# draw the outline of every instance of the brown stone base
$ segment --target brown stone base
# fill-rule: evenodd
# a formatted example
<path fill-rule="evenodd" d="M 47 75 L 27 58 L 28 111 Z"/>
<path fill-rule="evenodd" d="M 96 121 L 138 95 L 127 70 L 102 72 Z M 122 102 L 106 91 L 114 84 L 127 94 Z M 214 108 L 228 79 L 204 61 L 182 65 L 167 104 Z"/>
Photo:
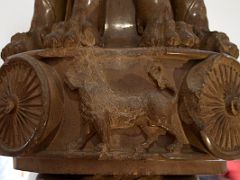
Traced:
<path fill-rule="evenodd" d="M 135 176 L 94 176 L 68 175 L 55 175 L 39 174 L 36 179 L 37 180 L 195 180 L 199 179 L 195 176 L 137 176 L 139 177 Z"/>
<path fill-rule="evenodd" d="M 97 160 L 89 159 L 67 158 L 61 158 L 31 157 L 22 157 L 20 158 L 14 158 L 14 164 L 15 168 L 19 170 L 35 172 L 45 174 L 64 174 L 87 175 L 99 175 L 106 176 L 104 175 L 129 176 L 145 176 L 180 175 L 200 175 L 204 174 L 209 175 L 222 174 L 226 172 L 226 161 L 202 160 L 138 160 L 126 160 L 122 161 L 114 160 Z"/>

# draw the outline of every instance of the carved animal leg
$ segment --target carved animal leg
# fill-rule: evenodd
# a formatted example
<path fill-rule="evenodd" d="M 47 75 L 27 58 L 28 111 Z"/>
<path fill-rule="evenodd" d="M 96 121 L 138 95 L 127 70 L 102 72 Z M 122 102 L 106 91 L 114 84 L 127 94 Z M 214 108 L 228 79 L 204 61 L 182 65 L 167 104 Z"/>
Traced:
<path fill-rule="evenodd" d="M 89 140 L 93 139 L 92 138 L 96 133 L 96 131 L 91 124 L 84 124 L 86 125 L 82 125 L 80 136 L 80 138 L 76 141 L 70 144 L 68 148 L 69 148 L 70 151 L 80 150 L 84 148 L 89 141 Z"/>
<path fill-rule="evenodd" d="M 167 147 L 168 150 L 173 153 L 181 153 L 184 145 L 188 145 L 190 144 L 186 136 L 183 128 L 182 123 L 178 115 L 176 114 L 171 118 L 171 122 L 169 126 L 170 127 L 170 132 L 174 135 L 176 139 L 174 143 Z M 175 107 L 171 107 L 175 109 L 175 112 L 177 112 L 177 108 L 175 104 Z"/>
<path fill-rule="evenodd" d="M 182 31 L 178 34 L 180 34 L 186 37 L 181 38 L 186 40 L 184 41 L 189 41 L 188 43 L 191 43 L 187 37 L 189 36 L 189 34 L 194 36 L 196 32 L 196 28 L 201 32 L 205 31 L 209 31 L 208 22 L 206 11 L 206 8 L 204 3 L 203 0 L 171 0 L 171 3 L 173 8 L 175 21 L 179 22 L 179 31 Z M 201 35 L 200 38 L 198 35 L 198 40 L 196 44 L 197 48 L 199 48 L 200 44 L 200 39 L 202 39 Z M 188 31 L 188 33 L 185 32 Z M 192 32 L 195 31 L 195 33 Z"/>
<path fill-rule="evenodd" d="M 174 11 L 176 21 L 184 21 L 184 22 L 193 26 L 195 32 L 200 39 L 200 48 L 202 49 L 225 53 L 229 54 L 235 57 L 239 57 L 239 51 L 236 45 L 230 42 L 230 41 L 227 35 L 223 33 L 215 32 L 210 32 L 209 30 L 207 14 L 206 8 L 203 0 L 171 0 Z"/>
<path fill-rule="evenodd" d="M 43 47 L 42 42 L 42 36 L 49 31 L 53 24 L 64 19 L 65 14 L 66 0 L 35 0 L 35 6 L 33 18 L 31 26 L 30 31 L 25 33 L 18 33 L 12 37 L 11 41 L 3 50 L 1 55 L 3 59 L 5 59 L 9 56 L 15 54 L 35 49 L 39 49 Z"/>
<path fill-rule="evenodd" d="M 134 0 L 135 6 L 136 4 L 137 17 L 137 21 L 138 31 L 142 36 L 141 46 L 165 46 L 163 45 L 172 46 L 176 46 L 180 44 L 180 40 L 178 35 L 175 30 L 175 23 L 173 20 L 173 13 L 171 7 L 170 1 L 168 0 Z"/>
<path fill-rule="evenodd" d="M 176 21 L 183 21 L 187 23 L 195 26 L 205 30 L 209 30 L 208 25 L 208 21 L 206 13 L 206 8 L 203 0 L 171 0 L 172 5 L 174 12 L 174 17 Z"/>
<path fill-rule="evenodd" d="M 141 46 L 175 46 L 192 47 L 196 45 L 199 41 L 197 37 L 188 26 L 183 23 L 175 23 L 171 4 L 169 0 L 135 0 L 136 7 L 137 13 L 137 17 L 138 31 L 142 36 Z"/>
<path fill-rule="evenodd" d="M 100 111 L 99 115 L 95 118 L 97 119 L 94 123 L 96 130 L 98 134 L 101 139 L 102 142 L 99 146 L 101 150 L 100 159 L 107 159 L 111 156 L 110 155 L 109 153 L 111 149 L 110 135 L 111 137 L 110 130 L 110 118 L 109 113 L 110 112 L 106 111 L 102 114 Z"/>
<path fill-rule="evenodd" d="M 146 152 L 151 146 L 151 145 L 157 141 L 160 135 L 165 135 L 166 133 L 167 132 L 163 129 L 158 127 L 150 127 L 146 125 L 140 125 L 139 127 L 143 133 L 146 137 L 146 141 L 142 144 L 136 148 L 136 154 L 140 154 Z"/>
<path fill-rule="evenodd" d="M 181 42 L 180 46 L 185 47 L 190 47 L 199 48 L 200 44 L 200 40 L 196 34 L 194 32 L 193 26 L 182 21 L 178 21 L 180 22 L 176 22 L 176 30 L 180 37 L 181 41 Z"/>
<path fill-rule="evenodd" d="M 104 10 L 105 12 L 105 0 L 75 0 L 73 8 L 72 15 L 68 21 L 59 24 L 55 26 L 58 28 L 53 28 L 52 33 L 46 36 L 44 45 L 47 47 L 59 48 L 57 47 L 71 47 L 88 46 L 92 46 L 100 44 L 100 38 L 103 31 L 104 21 L 105 16 Z"/>
<path fill-rule="evenodd" d="M 224 53 L 228 54 L 236 58 L 238 58 L 239 54 L 239 50 L 236 44 L 231 43 L 229 37 L 224 33 L 214 31 L 216 32 L 201 32 L 199 33 L 201 38 L 201 44 L 200 48 L 202 49 Z"/>

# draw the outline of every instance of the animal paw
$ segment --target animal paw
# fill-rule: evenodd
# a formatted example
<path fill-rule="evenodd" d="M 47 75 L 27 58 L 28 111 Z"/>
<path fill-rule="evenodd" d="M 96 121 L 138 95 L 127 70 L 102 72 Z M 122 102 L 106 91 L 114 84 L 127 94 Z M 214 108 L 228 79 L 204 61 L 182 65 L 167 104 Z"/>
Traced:
<path fill-rule="evenodd" d="M 180 46 L 185 47 L 193 48 L 194 47 L 199 47 L 200 43 L 200 39 L 197 36 L 193 31 L 193 26 L 190 25 L 185 23 L 186 22 L 178 21 L 180 22 L 176 22 L 176 30 L 180 38 L 181 42 Z"/>
<path fill-rule="evenodd" d="M 180 38 L 176 31 L 176 25 L 174 20 L 167 20 L 163 22 L 161 21 L 154 21 L 148 25 L 144 31 L 141 42 L 140 41 L 140 46 L 178 46 L 180 43 Z"/>
<path fill-rule="evenodd" d="M 14 35 L 11 40 L 11 43 L 4 47 L 1 53 L 1 57 L 5 60 L 8 57 L 12 55 L 27 51 L 33 49 L 33 43 L 32 36 L 28 33 L 19 33 L 15 35 Z"/>
<path fill-rule="evenodd" d="M 183 22 L 176 22 L 173 20 L 165 20 L 164 22 L 160 22 L 156 21 L 148 26 L 146 28 L 144 32 L 142 40 L 140 44 L 142 46 L 159 46 L 186 47 L 192 48 L 194 47 L 198 47 L 200 42 L 199 38 L 194 34 L 192 26 L 187 24 Z"/>
<path fill-rule="evenodd" d="M 67 28 L 67 23 L 65 22 L 59 22 L 61 23 L 57 23 L 53 25 L 51 33 L 47 34 L 43 39 L 45 49 L 46 48 L 58 48 L 63 47 L 63 37 L 65 32 Z"/>
<path fill-rule="evenodd" d="M 78 22 L 72 21 L 68 21 L 70 22 L 62 22 L 57 24 L 53 26 L 52 32 L 45 37 L 44 42 L 45 47 L 50 48 L 72 47 L 91 46 L 97 45 L 100 39 L 99 34 L 96 29 L 87 23 L 82 25 Z"/>
<path fill-rule="evenodd" d="M 207 35 L 206 41 L 202 44 L 206 46 L 204 47 L 203 48 L 205 49 L 222 53 L 225 53 L 237 58 L 239 56 L 239 52 L 238 47 L 234 44 L 230 42 L 229 38 L 225 33 L 217 32 L 209 32 Z"/>

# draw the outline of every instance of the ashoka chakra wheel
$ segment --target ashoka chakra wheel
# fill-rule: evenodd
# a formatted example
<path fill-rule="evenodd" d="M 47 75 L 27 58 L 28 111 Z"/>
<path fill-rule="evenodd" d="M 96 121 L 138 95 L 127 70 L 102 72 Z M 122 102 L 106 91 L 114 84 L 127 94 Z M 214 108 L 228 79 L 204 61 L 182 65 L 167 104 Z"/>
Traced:
<path fill-rule="evenodd" d="M 34 149 L 40 145 L 44 146 L 48 144 L 55 131 L 61 121 L 63 109 L 63 99 L 62 88 L 56 72 L 52 68 L 36 59 L 26 55 L 16 55 L 8 60 L 2 67 L 0 70 L 0 149 L 7 155 L 17 155 L 20 153 L 25 153 L 36 150 Z M 54 112 L 56 108 L 58 112 Z"/>
<path fill-rule="evenodd" d="M 225 55 L 214 55 L 208 59 L 203 61 L 192 68 L 187 76 L 182 88 L 182 95 L 180 103 L 182 108 L 180 110 L 182 120 L 188 123 L 192 121 L 199 130 L 203 141 L 210 151 L 212 153 L 216 156 L 222 159 L 233 159 L 239 157 L 240 153 L 240 65 L 236 60 L 229 56 Z"/>

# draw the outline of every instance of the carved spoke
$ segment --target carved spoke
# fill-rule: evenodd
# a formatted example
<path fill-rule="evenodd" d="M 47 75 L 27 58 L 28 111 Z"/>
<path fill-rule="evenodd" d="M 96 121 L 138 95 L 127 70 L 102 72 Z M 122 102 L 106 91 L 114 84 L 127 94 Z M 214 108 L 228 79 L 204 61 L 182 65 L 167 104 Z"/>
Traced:
<path fill-rule="evenodd" d="M 210 73 L 208 81 L 205 82 L 205 86 L 202 90 L 202 94 L 200 98 L 200 103 L 201 111 L 205 111 L 205 113 L 215 114 L 217 112 L 222 114 L 221 118 L 216 119 L 216 115 L 209 118 L 205 120 L 209 121 L 204 123 L 213 124 L 212 128 L 205 128 L 204 131 L 215 144 L 222 150 L 227 152 L 230 151 L 235 151 L 239 150 L 240 146 L 238 142 L 235 138 L 240 136 L 239 130 L 233 133 L 232 123 L 239 120 L 239 114 L 240 108 L 239 110 L 240 97 L 238 91 L 240 90 L 238 88 L 240 84 L 236 79 L 240 79 L 240 74 L 233 70 L 233 67 L 229 66 L 225 64 L 222 64 L 217 67 L 215 67 L 214 71 L 219 73 Z M 207 96 L 211 92 L 215 92 L 216 100 Z M 216 75 L 220 76 L 221 81 L 216 81 Z M 216 91 L 215 87 L 218 87 L 218 90 Z M 234 103 L 234 97 L 237 100 Z M 215 103 L 220 100 L 221 103 Z"/>
<path fill-rule="evenodd" d="M 185 85 L 183 85 L 186 90 L 185 94 L 193 94 L 188 97 L 184 97 L 182 106 L 187 107 L 195 107 L 188 110 L 188 117 L 182 114 L 182 119 L 190 117 L 195 123 L 201 132 L 204 141 L 212 153 L 219 156 L 224 159 L 238 156 L 240 151 L 240 75 L 240 66 L 235 60 L 223 55 L 216 55 L 195 66 L 188 74 Z M 198 82 L 194 84 L 192 83 L 197 76 L 200 77 Z M 195 72 L 204 72 L 200 75 Z"/>
<path fill-rule="evenodd" d="M 4 147 L 11 150 L 18 149 L 25 146 L 33 136 L 35 131 L 38 127 L 42 117 L 43 113 L 43 106 L 41 85 L 37 75 L 33 68 L 25 62 L 14 62 L 7 66 L 11 68 L 5 66 L 1 69 L 0 76 L 1 79 L 0 84 L 1 95 L 0 104 L 0 113 L 1 111 L 0 120 L 0 144 Z"/>

